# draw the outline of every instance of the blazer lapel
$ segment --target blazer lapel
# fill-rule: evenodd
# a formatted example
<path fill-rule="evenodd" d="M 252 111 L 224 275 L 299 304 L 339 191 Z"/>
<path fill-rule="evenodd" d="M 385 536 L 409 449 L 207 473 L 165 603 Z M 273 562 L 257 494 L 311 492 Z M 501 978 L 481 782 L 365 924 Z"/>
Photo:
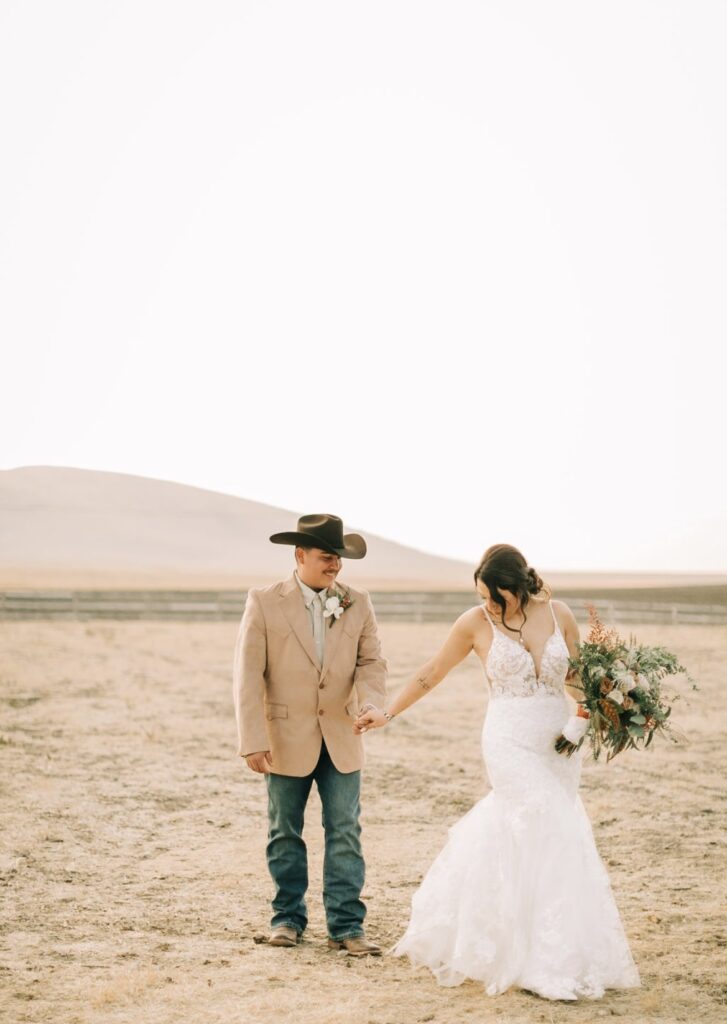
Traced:
<path fill-rule="evenodd" d="M 317 654 L 309 617 L 300 588 L 293 575 L 286 583 L 284 587 L 281 602 L 283 611 L 303 648 L 315 667 L 320 671 L 321 667 Z"/>
<path fill-rule="evenodd" d="M 342 620 L 346 612 L 343 612 L 330 626 L 326 626 L 326 634 L 324 652 L 324 659 L 321 674 L 321 680 L 327 674 L 340 641 L 343 630 L 342 624 Z M 340 595 L 341 591 L 337 591 Z"/>

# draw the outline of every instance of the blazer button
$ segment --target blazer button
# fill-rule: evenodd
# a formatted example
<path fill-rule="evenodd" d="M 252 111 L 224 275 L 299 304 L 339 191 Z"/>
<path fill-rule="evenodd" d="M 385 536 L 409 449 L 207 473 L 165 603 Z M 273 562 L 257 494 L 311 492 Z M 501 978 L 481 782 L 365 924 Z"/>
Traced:
<path fill-rule="evenodd" d="M 320 684 L 319 682 L 319 688 L 321 689 L 325 688 L 325 684 L 321 682 Z"/>
<path fill-rule="evenodd" d="M 324 714 L 324 710 L 322 709 L 320 709 L 318 713 L 320 717 L 321 716 Z"/>

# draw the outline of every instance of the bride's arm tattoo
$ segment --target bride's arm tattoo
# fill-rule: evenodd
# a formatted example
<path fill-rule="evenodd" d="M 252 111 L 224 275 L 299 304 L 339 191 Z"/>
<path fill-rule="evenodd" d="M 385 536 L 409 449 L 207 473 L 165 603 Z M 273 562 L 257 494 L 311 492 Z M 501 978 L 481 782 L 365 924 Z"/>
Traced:
<path fill-rule="evenodd" d="M 425 691 L 430 689 L 430 685 L 427 681 L 429 677 L 429 673 L 425 673 L 417 677 L 417 681 L 421 688 L 425 690 Z"/>

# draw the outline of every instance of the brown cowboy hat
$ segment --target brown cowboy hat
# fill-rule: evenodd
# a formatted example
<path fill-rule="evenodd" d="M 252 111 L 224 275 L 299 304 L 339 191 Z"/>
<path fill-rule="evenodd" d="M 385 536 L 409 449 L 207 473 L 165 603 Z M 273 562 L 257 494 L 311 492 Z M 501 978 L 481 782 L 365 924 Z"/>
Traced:
<path fill-rule="evenodd" d="M 270 541 L 277 544 L 286 544 L 307 547 L 317 547 L 345 558 L 361 559 L 366 555 L 367 547 L 364 538 L 357 534 L 343 534 L 343 521 L 338 517 L 326 514 L 309 514 L 299 518 L 297 531 L 277 533 L 270 536 Z"/>

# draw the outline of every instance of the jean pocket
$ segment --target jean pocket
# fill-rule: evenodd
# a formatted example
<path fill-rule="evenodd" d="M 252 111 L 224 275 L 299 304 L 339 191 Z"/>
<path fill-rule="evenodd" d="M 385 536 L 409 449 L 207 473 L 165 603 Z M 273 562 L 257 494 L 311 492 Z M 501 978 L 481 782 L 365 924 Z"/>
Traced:
<path fill-rule="evenodd" d="M 267 719 L 270 720 L 277 718 L 288 718 L 288 706 L 284 704 L 280 703 L 266 702 L 264 706 Z"/>

